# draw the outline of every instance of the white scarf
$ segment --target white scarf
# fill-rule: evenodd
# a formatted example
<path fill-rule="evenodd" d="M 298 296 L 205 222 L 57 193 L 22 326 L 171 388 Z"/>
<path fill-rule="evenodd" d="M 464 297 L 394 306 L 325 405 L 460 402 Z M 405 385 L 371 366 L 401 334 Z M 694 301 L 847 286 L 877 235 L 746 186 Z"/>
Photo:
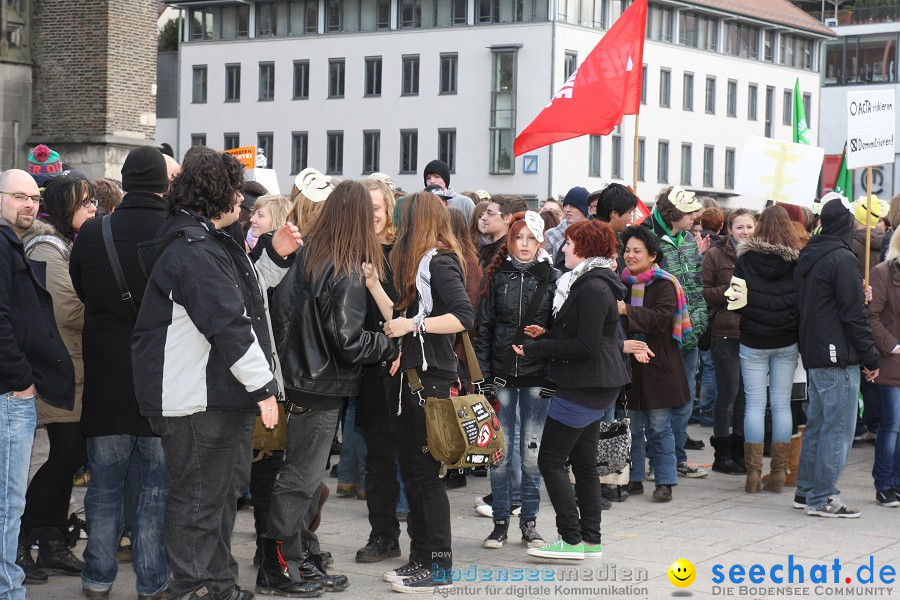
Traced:
<path fill-rule="evenodd" d="M 422 372 L 427 371 L 428 365 L 425 353 L 423 335 L 421 335 L 424 319 L 429 316 L 433 308 L 433 299 L 431 291 L 431 282 L 430 263 L 432 259 L 438 252 L 437 248 L 432 248 L 423 255 L 419 262 L 417 269 L 415 284 L 418 298 L 418 312 L 412 318 L 414 328 L 412 332 L 413 336 L 419 338 L 422 354 Z M 401 373 L 400 385 L 401 391 L 398 400 L 398 417 L 402 412 L 402 390 L 404 373 Z"/>
<path fill-rule="evenodd" d="M 556 315 L 567 299 L 572 286 L 577 279 L 587 272 L 596 268 L 603 268 L 614 269 L 616 265 L 616 260 L 611 258 L 599 257 L 594 257 L 584 261 L 571 271 L 562 275 L 558 281 L 553 303 L 553 314 Z"/>

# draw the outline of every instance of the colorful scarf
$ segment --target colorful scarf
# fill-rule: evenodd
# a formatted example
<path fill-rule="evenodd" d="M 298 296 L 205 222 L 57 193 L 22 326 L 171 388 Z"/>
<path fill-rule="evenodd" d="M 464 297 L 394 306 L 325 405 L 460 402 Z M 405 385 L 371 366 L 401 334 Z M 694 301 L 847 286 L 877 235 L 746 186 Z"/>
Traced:
<path fill-rule="evenodd" d="M 567 299 L 572 286 L 577 279 L 587 272 L 596 268 L 604 268 L 615 270 L 616 266 L 616 259 L 601 257 L 592 257 L 582 262 L 572 270 L 562 275 L 557 282 L 557 288 L 554 296 L 553 305 L 553 314 L 556 315 Z"/>
<path fill-rule="evenodd" d="M 654 265 L 652 268 L 637 275 L 632 275 L 626 268 L 621 276 L 623 282 L 631 287 L 631 296 L 630 305 L 642 308 L 645 295 L 645 287 L 655 279 L 669 281 L 675 286 L 677 298 L 677 305 L 674 317 L 672 336 L 681 347 L 683 338 L 689 335 L 692 328 L 685 294 L 678 280 L 671 274 Z"/>

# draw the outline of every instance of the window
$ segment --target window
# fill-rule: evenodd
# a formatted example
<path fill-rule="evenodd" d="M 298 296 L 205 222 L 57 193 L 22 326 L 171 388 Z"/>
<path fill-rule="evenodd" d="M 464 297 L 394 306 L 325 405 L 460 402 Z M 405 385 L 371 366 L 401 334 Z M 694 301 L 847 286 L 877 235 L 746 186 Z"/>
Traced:
<path fill-rule="evenodd" d="M 733 80 L 728 80 L 727 87 L 727 117 L 737 117 L 737 81 Z"/>
<path fill-rule="evenodd" d="M 438 129 L 438 159 L 449 165 L 450 173 L 455 173 L 456 143 L 456 129 Z"/>
<path fill-rule="evenodd" d="M 341 58 L 339 59 L 329 59 L 329 75 L 328 98 L 344 98 L 345 68 L 345 60 Z"/>
<path fill-rule="evenodd" d="M 670 108 L 671 84 L 671 71 L 668 69 L 660 69 L 660 79 L 659 102 L 660 107 Z"/>
<path fill-rule="evenodd" d="M 668 182 L 669 158 L 669 142 L 661 139 L 658 143 L 657 181 L 664 184 Z"/>
<path fill-rule="evenodd" d="M 692 145 L 689 143 L 682 143 L 681 150 L 681 177 L 680 181 L 681 185 L 686 186 L 691 185 L 692 157 Z"/>
<path fill-rule="evenodd" d="M 782 33 L 779 37 L 779 61 L 782 65 L 795 68 L 809 70 L 813 70 L 813 58 L 815 42 L 810 39 Z M 868 77 L 878 77 L 886 81 L 883 66 L 880 73 L 868 73 Z M 856 59 L 856 64 L 863 69 L 867 66 Z M 885 49 L 890 53 L 897 52 L 888 45 Z M 890 35 L 891 44 L 895 43 L 895 37 Z M 896 66 L 892 65 L 889 67 L 892 71 Z M 879 62 L 884 58 L 874 58 Z"/>
<path fill-rule="evenodd" d="M 790 126 L 792 123 L 793 111 L 792 94 L 793 96 L 792 90 L 786 88 L 783 92 L 783 125 Z"/>
<path fill-rule="evenodd" d="M 717 51 L 717 42 L 718 20 L 716 19 L 688 12 L 681 12 L 679 18 L 679 43 L 687 46 L 704 50 L 713 51 Z"/>
<path fill-rule="evenodd" d="M 272 36 L 287 35 L 288 31 L 288 6 L 286 2 L 278 2 L 276 3 L 268 2 L 257 4 L 256 12 L 256 37 L 265 37 Z"/>
<path fill-rule="evenodd" d="M 343 173 L 343 131 L 327 131 L 327 137 L 326 160 L 326 174 L 339 175 Z"/>
<path fill-rule="evenodd" d="M 340 32 L 342 29 L 342 0 L 325 0 L 325 9 L 326 13 L 325 26 L 326 32 Z"/>
<path fill-rule="evenodd" d="M 602 138 L 601 136 L 591 135 L 589 138 L 589 162 L 588 175 L 591 177 L 601 177 L 601 154 Z"/>
<path fill-rule="evenodd" d="M 240 100 L 240 86 L 241 64 L 230 64 L 226 66 L 226 79 L 225 102 L 236 102 Z"/>
<path fill-rule="evenodd" d="M 648 69 L 645 63 L 642 67 L 642 72 L 641 95 L 641 104 L 646 106 L 647 100 L 647 91 L 646 93 L 647 85 L 647 73 Z"/>
<path fill-rule="evenodd" d="M 726 189 L 734 189 L 735 169 L 735 149 L 731 148 L 726 148 L 725 157 L 725 180 L 724 185 Z"/>
<path fill-rule="evenodd" d="M 670 42 L 672 41 L 674 21 L 674 12 L 672 8 L 649 4 L 647 13 L 646 38 L 652 40 Z"/>
<path fill-rule="evenodd" d="M 748 120 L 756 121 L 757 119 L 758 87 L 756 83 L 750 83 L 748 86 Z"/>
<path fill-rule="evenodd" d="M 222 18 L 221 7 L 213 7 L 204 9 L 194 9 L 190 11 L 191 25 L 190 24 L 191 40 L 195 41 L 206 40 L 221 39 L 222 35 Z"/>
<path fill-rule="evenodd" d="M 293 36 L 308 34 L 314 34 L 318 32 L 318 0 L 292 0 L 288 3 L 289 13 L 289 34 Z"/>
<path fill-rule="evenodd" d="M 266 157 L 268 168 L 274 169 L 273 140 L 273 133 L 269 132 L 258 133 L 257 146 L 258 153 L 261 150 Z"/>
<path fill-rule="evenodd" d="M 638 181 L 645 181 L 645 138 L 639 138 L 638 147 Z"/>
<path fill-rule="evenodd" d="M 418 95 L 419 91 L 419 55 L 412 56 L 402 56 L 402 76 L 401 95 Z"/>
<path fill-rule="evenodd" d="M 767 30 L 764 34 L 764 54 L 763 59 L 767 62 L 774 62 L 775 33 L 773 30 Z"/>
<path fill-rule="evenodd" d="M 399 173 L 415 173 L 417 169 L 418 134 L 417 130 L 401 130 L 400 135 L 401 140 L 400 147 L 400 164 Z"/>
<path fill-rule="evenodd" d="M 275 68 L 274 63 L 269 62 L 263 63 L 259 63 L 259 101 L 268 101 L 274 99 L 275 83 Z"/>
<path fill-rule="evenodd" d="M 713 76 L 707 76 L 706 80 L 705 101 L 705 112 L 708 114 L 715 114 L 716 90 L 716 78 Z"/>
<path fill-rule="evenodd" d="M 293 63 L 294 70 L 293 89 L 293 99 L 309 99 L 309 75 L 310 73 L 308 60 L 298 60 Z"/>
<path fill-rule="evenodd" d="M 292 167 L 291 174 L 296 174 L 308 167 L 308 132 L 292 132 L 292 159 L 291 163 Z"/>
<path fill-rule="evenodd" d="M 225 133 L 224 138 L 223 149 L 228 150 L 240 147 L 240 137 L 238 133 Z"/>
<path fill-rule="evenodd" d="M 577 52 L 571 51 L 566 51 L 564 57 L 564 70 L 563 68 L 564 79 L 567 81 L 577 68 Z"/>
<path fill-rule="evenodd" d="M 505 23 L 542 20 L 547 20 L 547 3 L 540 0 L 518 0 L 514 2 L 510 0 L 475 0 L 475 23 Z M 582 5 L 588 10 L 592 2 L 585 0 Z M 464 2 L 460 0 L 453 0 L 453 4 L 460 3 L 460 12 Z M 589 23 L 582 23 L 588 26 Z M 577 15 L 572 17 L 577 19 Z"/>
<path fill-rule="evenodd" d="M 724 48 L 724 52 L 731 55 L 746 58 L 757 59 L 759 55 L 759 28 L 745 24 L 732 22 L 727 24 L 725 31 Z"/>
<path fill-rule="evenodd" d="M 205 132 L 200 134 L 191 134 L 191 146 L 206 146 L 206 136 Z"/>
<path fill-rule="evenodd" d="M 382 57 L 366 57 L 365 62 L 365 96 L 372 97 L 381 96 L 382 78 Z"/>
<path fill-rule="evenodd" d="M 440 54 L 440 83 L 439 94 L 457 94 L 458 55 L 454 53 L 452 54 Z"/>
<path fill-rule="evenodd" d="M 399 9 L 398 18 L 398 24 L 400 28 L 418 28 L 422 27 L 422 0 L 398 0 Z"/>
<path fill-rule="evenodd" d="M 774 87 L 767 86 L 766 90 L 765 105 L 765 126 L 764 137 L 772 137 L 773 130 L 774 110 Z"/>
<path fill-rule="evenodd" d="M 622 136 L 618 133 L 614 133 L 611 138 L 611 177 L 614 179 L 622 179 Z"/>
<path fill-rule="evenodd" d="M 861 36 L 846 36 L 825 45 L 825 70 L 824 85 L 871 84 L 875 83 L 896 82 L 898 77 L 897 70 L 897 35 L 892 34 L 873 34 Z"/>
<path fill-rule="evenodd" d="M 688 111 L 693 111 L 694 95 L 694 74 L 685 72 L 683 79 L 683 110 Z"/>
<path fill-rule="evenodd" d="M 710 146 L 704 146 L 703 177 L 703 187 L 713 187 L 714 177 L 714 147 Z"/>
<path fill-rule="evenodd" d="M 363 131 L 363 158 L 362 173 L 365 175 L 380 171 L 380 131 L 375 130 L 373 131 Z"/>
<path fill-rule="evenodd" d="M 226 39 L 247 38 L 249 34 L 249 24 L 250 8 L 249 4 L 237 6 L 215 6 L 207 8 L 189 9 L 189 29 L 190 37 L 193 41 Z M 12 2 L 14 7 L 16 2 Z"/>
<path fill-rule="evenodd" d="M 490 155 L 489 174 L 515 174 L 515 163 L 513 151 L 513 144 L 515 137 L 517 73 L 517 49 L 498 48 L 492 50 L 492 62 L 490 144 Z"/>
<path fill-rule="evenodd" d="M 806 124 L 807 128 L 812 128 L 811 109 L 811 93 L 803 93 L 802 98 L 806 120 Z"/>
<path fill-rule="evenodd" d="M 450 23 L 453 25 L 463 25 L 467 24 L 467 18 L 468 0 L 451 0 L 450 8 L 451 12 L 450 17 Z"/>
<path fill-rule="evenodd" d="M 192 103 L 207 103 L 207 66 L 203 65 L 204 66 L 194 66 L 192 73 Z"/>

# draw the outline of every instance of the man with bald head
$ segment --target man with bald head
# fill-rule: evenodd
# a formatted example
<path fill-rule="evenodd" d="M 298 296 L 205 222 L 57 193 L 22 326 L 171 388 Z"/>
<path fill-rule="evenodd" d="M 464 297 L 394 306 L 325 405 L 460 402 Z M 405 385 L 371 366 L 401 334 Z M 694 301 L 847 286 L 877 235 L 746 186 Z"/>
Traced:
<path fill-rule="evenodd" d="M 19 525 L 24 508 L 28 472 L 36 420 L 36 394 L 50 405 L 71 410 L 74 403 L 75 384 L 73 364 L 56 328 L 51 297 L 44 286 L 43 263 L 34 263 L 26 259 L 21 239 L 36 218 L 41 198 L 39 188 L 32 176 L 22 170 L 8 170 L 0 174 L 0 498 L 0 577 L 0 598 L 25 599 L 25 573 L 17 564 Z"/>
<path fill-rule="evenodd" d="M 84 223 L 71 252 L 70 269 L 73 285 L 85 308 L 83 338 L 84 384 L 81 430 L 87 439 L 88 461 L 92 474 L 85 500 L 88 543 L 84 553 L 85 566 L 82 572 L 82 585 L 86 598 L 108 598 L 116 576 L 116 552 L 120 541 L 125 513 L 132 515 L 132 551 L 137 590 L 140 600 L 167 598 L 168 564 L 163 535 L 164 512 L 170 481 L 160 439 L 154 436 L 147 421 L 139 414 L 133 381 L 130 342 L 147 281 L 138 263 L 138 243 L 153 239 L 167 214 L 162 195 L 168 190 L 170 179 L 180 169 L 179 164 L 149 145 L 130 151 L 121 169 L 124 199 L 112 215 Z M 124 483 L 132 461 L 140 464 L 140 492 L 135 506 L 125 506 L 132 497 L 124 492 Z M 112 244 L 121 267 L 126 289 L 119 286 L 104 239 L 104 221 L 109 223 Z"/>

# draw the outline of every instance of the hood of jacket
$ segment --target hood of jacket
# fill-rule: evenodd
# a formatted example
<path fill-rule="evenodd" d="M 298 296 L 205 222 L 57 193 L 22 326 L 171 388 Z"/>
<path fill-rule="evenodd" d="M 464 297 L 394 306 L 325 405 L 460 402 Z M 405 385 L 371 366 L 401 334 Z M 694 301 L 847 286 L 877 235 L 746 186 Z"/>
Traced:
<path fill-rule="evenodd" d="M 201 241 L 216 229 L 208 218 L 188 209 L 182 209 L 179 213 L 169 216 L 165 219 L 157 232 L 156 239 L 138 244 L 138 253 L 139 263 L 144 274 L 149 277 L 157 260 L 170 242 L 176 237 L 185 236 L 189 242 Z"/>
<path fill-rule="evenodd" d="M 737 254 L 738 258 L 753 252 L 753 263 L 760 275 L 768 278 L 775 279 L 783 277 L 791 270 L 798 259 L 800 251 L 781 244 L 772 244 L 755 238 L 751 238 L 738 246 Z"/>
<path fill-rule="evenodd" d="M 627 291 L 625 286 L 616 272 L 610 269 L 599 267 L 590 270 L 580 276 L 572 285 L 572 290 L 590 280 L 596 279 L 600 279 L 608 284 L 616 300 L 624 300 Z"/>
<path fill-rule="evenodd" d="M 840 238 L 826 234 L 820 234 L 811 238 L 809 242 L 802 252 L 800 252 L 797 262 L 797 271 L 801 276 L 806 277 L 812 271 L 816 264 L 831 254 L 843 250 L 848 252 L 852 252 L 848 242 Z"/>
<path fill-rule="evenodd" d="M 45 221 L 39 219 L 35 219 L 32 225 L 25 233 L 22 239 L 23 244 L 26 245 L 34 238 L 41 235 L 52 235 L 61 238 L 67 245 L 71 245 L 55 228 L 53 225 Z"/>

